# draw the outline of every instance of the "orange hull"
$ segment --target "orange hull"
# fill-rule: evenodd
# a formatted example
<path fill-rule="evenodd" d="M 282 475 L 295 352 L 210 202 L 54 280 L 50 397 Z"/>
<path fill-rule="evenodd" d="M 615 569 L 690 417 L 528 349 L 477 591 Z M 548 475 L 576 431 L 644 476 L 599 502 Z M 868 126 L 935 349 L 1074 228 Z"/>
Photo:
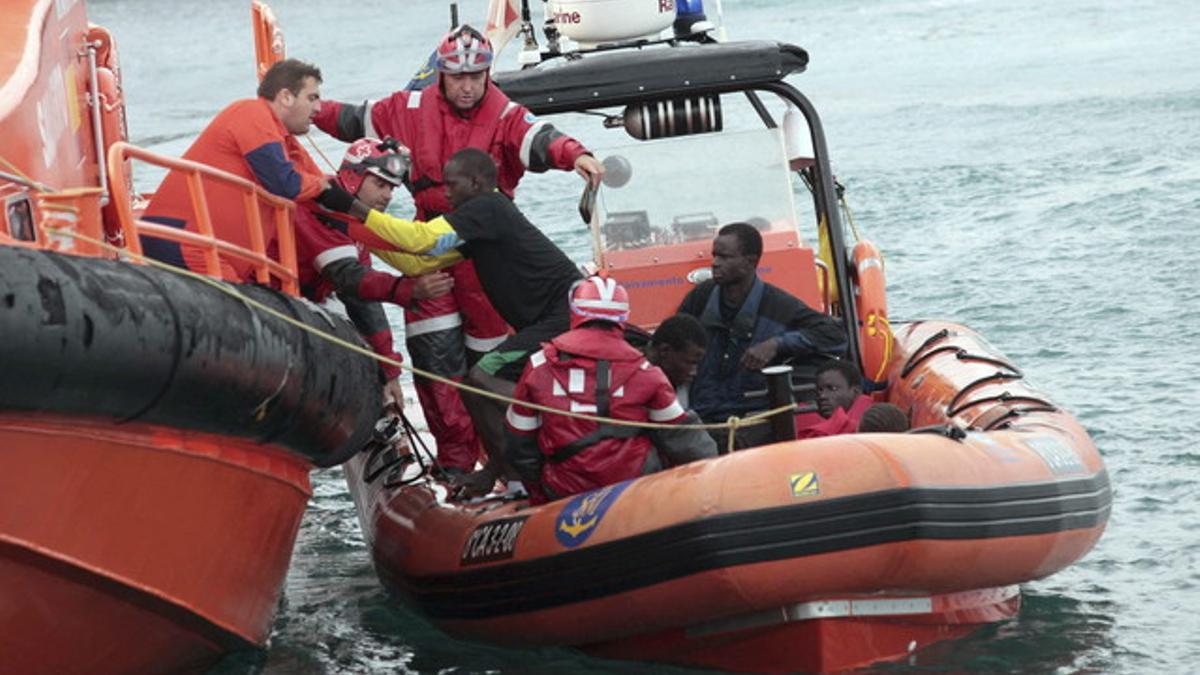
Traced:
<path fill-rule="evenodd" d="M 685 466 L 539 507 L 498 501 L 470 507 L 446 502 L 444 488 L 426 481 L 400 485 L 404 466 L 385 450 L 360 455 L 347 463 L 347 475 L 379 575 L 386 586 L 424 611 L 437 625 L 454 634 L 500 643 L 572 645 L 609 657 L 661 660 L 740 670 L 836 670 L 899 657 L 937 640 L 959 636 L 979 625 L 1014 615 L 1020 602 L 1015 585 L 1052 574 L 1084 556 L 1104 531 L 1111 503 L 1107 473 L 1087 435 L 1068 415 L 1052 408 L 1019 414 L 990 431 L 850 435 L 776 444 Z M 957 348 L 922 358 L 928 335 L 948 325 L 925 324 L 898 332 L 896 368 L 917 361 L 891 388 L 895 400 L 920 409 L 913 417 L 931 422 L 976 417 L 1038 394 L 1018 380 L 1004 380 L 1008 398 L 982 401 L 997 393 L 976 382 L 979 368 L 994 370 L 1003 357 L 975 352 L 978 360 L 960 361 Z M 959 346 L 977 339 L 968 330 L 954 326 Z M 971 410 L 948 418 L 947 405 Z"/>
<path fill-rule="evenodd" d="M 159 157 L 126 145 L 117 54 L 110 34 L 87 23 L 84 1 L 8 0 L 0 17 L 0 270 L 0 454 L 0 673 L 145 673 L 203 669 L 232 649 L 265 645 L 310 489 L 309 469 L 339 463 L 368 439 L 381 406 L 377 365 L 253 308 L 252 301 L 347 341 L 358 340 L 349 322 L 335 320 L 286 294 L 297 276 L 289 228 L 281 228 L 278 259 L 254 255 L 263 282 L 273 275 L 286 293 L 244 285 L 238 298 L 186 277 L 114 260 L 111 252 L 74 234 L 119 245 L 122 233 L 134 254 L 139 240 L 130 193 L 128 157 L 187 172 L 197 180 L 230 181 L 208 168 Z M 286 221 L 293 205 L 234 178 L 238 190 L 273 202 L 275 217 Z"/>
<path fill-rule="evenodd" d="M 61 419 L 20 420 L 7 417 L 0 425 L 0 583 L 5 590 L 5 615 L 0 615 L 0 652 L 6 673 L 164 672 L 207 665 L 231 649 L 264 644 L 267 637 L 305 505 L 310 494 L 307 463 L 293 455 L 229 438 L 139 425 L 118 426 Z"/>
<path fill-rule="evenodd" d="M 92 139 L 93 129 L 86 102 L 88 93 L 88 63 L 78 56 L 83 46 L 88 26 L 84 2 L 70 3 L 62 15 L 53 2 L 6 2 L 0 26 L 0 129 L 3 133 L 3 157 L 10 165 L 0 164 L 0 171 L 13 172 L 14 168 L 32 179 L 50 184 L 57 189 L 98 185 L 97 159 Z M 1 193 L 9 191 L 6 185 Z"/>

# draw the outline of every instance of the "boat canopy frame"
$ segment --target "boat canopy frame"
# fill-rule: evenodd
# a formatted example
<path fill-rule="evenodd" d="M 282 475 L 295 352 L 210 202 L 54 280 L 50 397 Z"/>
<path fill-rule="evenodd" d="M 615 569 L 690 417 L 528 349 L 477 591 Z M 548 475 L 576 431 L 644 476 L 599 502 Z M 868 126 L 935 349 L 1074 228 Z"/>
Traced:
<path fill-rule="evenodd" d="M 837 195 L 822 123 L 812 102 L 784 79 L 807 69 L 808 53 L 796 45 L 769 41 L 716 42 L 645 49 L 639 47 L 564 57 L 568 60 L 544 62 L 541 67 L 495 73 L 494 82 L 510 98 L 538 115 L 579 112 L 688 97 L 744 93 L 765 125 L 771 129 L 778 126 L 758 97 L 758 92 L 771 92 L 799 110 L 807 121 L 813 153 L 812 188 L 818 228 L 825 222 L 833 255 L 833 273 L 838 289 L 838 305 L 848 339 L 848 358 L 861 364 L 858 325 L 851 276 L 850 254 L 837 205 Z"/>

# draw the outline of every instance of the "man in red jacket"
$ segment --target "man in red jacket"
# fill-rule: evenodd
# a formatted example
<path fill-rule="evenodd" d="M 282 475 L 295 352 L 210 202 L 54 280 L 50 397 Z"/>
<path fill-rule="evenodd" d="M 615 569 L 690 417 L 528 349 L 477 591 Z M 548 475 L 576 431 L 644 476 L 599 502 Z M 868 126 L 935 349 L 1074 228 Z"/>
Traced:
<path fill-rule="evenodd" d="M 816 380 L 818 412 L 796 415 L 797 439 L 803 439 L 857 432 L 862 415 L 872 406 L 872 398 L 863 394 L 862 385 L 863 380 L 860 369 L 852 362 L 843 360 L 834 360 L 822 365 L 817 371 Z"/>
<path fill-rule="evenodd" d="M 259 184 L 270 193 L 295 201 L 321 199 L 330 183 L 296 139 L 296 135 L 307 133 L 313 116 L 320 110 L 320 69 L 290 58 L 272 65 L 259 84 L 257 98 L 236 101 L 219 113 L 184 154 L 182 158 L 206 164 Z M 242 193 L 236 188 L 205 180 L 204 192 L 216 237 L 250 249 L 250 235 L 244 215 Z M 184 173 L 169 171 L 145 211 L 143 219 L 198 233 L 186 178 Z M 158 260 L 200 271 L 205 269 L 202 249 L 151 237 L 142 237 L 145 254 Z M 254 277 L 250 263 L 222 256 L 222 277 L 234 281 L 249 281 Z M 264 217 L 261 222 L 268 253 L 278 247 L 273 219 Z"/>
<path fill-rule="evenodd" d="M 398 361 L 402 358 L 395 352 L 391 327 L 380 303 L 388 301 L 406 308 L 448 293 L 454 281 L 447 274 L 436 272 L 417 277 L 396 275 L 372 269 L 370 255 L 366 246 L 351 239 L 345 232 L 351 224 L 349 217 L 327 211 L 312 203 L 304 203 L 296 209 L 295 220 L 298 270 L 302 293 L 314 302 L 322 302 L 334 292 L 344 305 L 348 316 L 376 353 Z M 336 177 L 337 184 L 373 209 L 384 211 L 390 203 L 394 187 L 402 184 L 408 165 L 408 157 L 395 142 L 366 138 L 357 141 L 348 148 Z M 449 445 L 438 448 L 440 464 L 471 470 L 478 457 L 477 448 Z M 404 399 L 398 380 L 400 369 L 396 366 L 381 364 L 385 379 L 385 398 L 399 403 Z M 420 274 L 437 264 L 432 258 L 424 268 L 404 261 L 419 261 L 415 256 L 397 256 L 383 253 L 407 275 Z M 381 239 L 375 244 L 382 249 L 393 248 Z"/>
<path fill-rule="evenodd" d="M 398 91 L 383 99 L 356 105 L 326 101 L 314 121 L 319 128 L 346 142 L 365 136 L 390 136 L 411 149 L 413 162 L 407 184 L 415 199 L 417 221 L 430 221 L 452 208 L 445 195 L 442 169 L 454 153 L 470 146 L 487 152 L 497 164 L 497 189 L 511 199 L 524 171 L 542 172 L 552 169 L 573 170 L 595 184 L 604 168 L 578 141 L 565 135 L 510 99 L 491 82 L 489 72 L 494 56 L 490 42 L 480 33 L 466 24 L 448 33 L 438 44 L 435 65 L 438 72 L 437 85 L 418 91 Z M 480 284 L 471 260 L 446 269 L 455 279 L 453 292 L 405 314 L 407 344 L 415 367 L 461 380 L 476 356 L 491 351 L 507 337 L 508 326 L 491 305 Z M 462 432 L 471 422 L 456 388 L 418 378 L 415 383 L 427 421 L 444 420 L 445 428 L 430 427 L 438 444 L 462 442 Z"/>
<path fill-rule="evenodd" d="M 571 330 L 544 344 L 542 350 L 532 355 L 517 385 L 515 398 L 560 410 L 633 421 L 675 424 L 699 419 L 684 411 L 667 376 L 624 339 L 624 325 L 629 315 L 628 295 L 613 279 L 591 277 L 575 283 L 570 292 Z M 508 460 L 521 477 L 535 504 L 612 484 L 681 463 L 716 456 L 715 441 L 700 429 L 657 430 L 597 423 L 593 421 L 537 411 L 519 403 L 510 404 L 506 419 Z"/>

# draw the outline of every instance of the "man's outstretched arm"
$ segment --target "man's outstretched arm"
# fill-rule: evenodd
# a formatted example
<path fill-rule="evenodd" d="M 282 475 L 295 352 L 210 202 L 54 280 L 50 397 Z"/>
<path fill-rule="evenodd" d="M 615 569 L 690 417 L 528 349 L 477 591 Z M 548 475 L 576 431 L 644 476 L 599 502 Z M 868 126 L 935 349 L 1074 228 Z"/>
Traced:
<path fill-rule="evenodd" d="M 354 219 L 364 224 L 369 234 L 365 234 L 358 223 L 348 223 L 345 231 L 351 238 L 378 249 L 380 239 L 399 251 L 437 256 L 449 253 L 463 242 L 449 221 L 440 216 L 429 221 L 410 220 L 399 218 L 374 210 L 335 184 L 331 184 L 317 199 L 318 203 L 329 210 L 350 215 Z"/>

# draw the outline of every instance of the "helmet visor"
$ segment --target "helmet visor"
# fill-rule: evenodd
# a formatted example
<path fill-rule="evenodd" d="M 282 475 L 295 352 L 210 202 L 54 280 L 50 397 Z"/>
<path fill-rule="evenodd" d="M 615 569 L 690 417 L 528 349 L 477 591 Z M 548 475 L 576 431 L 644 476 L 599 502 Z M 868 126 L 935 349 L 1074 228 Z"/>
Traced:
<path fill-rule="evenodd" d="M 492 53 L 488 50 L 474 47 L 456 49 L 446 53 L 439 53 L 434 66 L 441 72 L 455 74 L 480 72 L 488 70 L 491 66 L 493 58 Z"/>
<path fill-rule="evenodd" d="M 386 154 L 368 158 L 361 163 L 365 170 L 378 176 L 396 185 L 401 184 L 408 170 L 408 161 L 403 155 L 396 153 Z"/>

